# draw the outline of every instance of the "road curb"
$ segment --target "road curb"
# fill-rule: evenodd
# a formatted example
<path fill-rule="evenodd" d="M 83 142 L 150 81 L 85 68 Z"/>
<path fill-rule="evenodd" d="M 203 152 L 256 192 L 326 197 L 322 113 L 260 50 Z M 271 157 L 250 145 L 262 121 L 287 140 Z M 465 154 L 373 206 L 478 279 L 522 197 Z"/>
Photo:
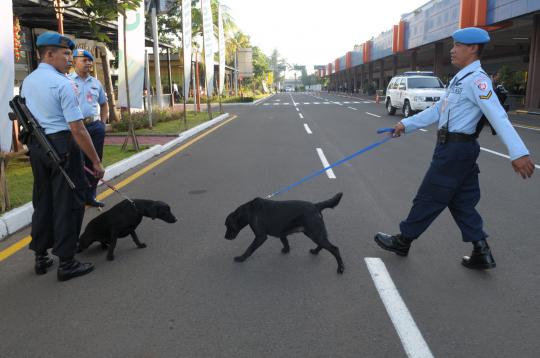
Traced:
<path fill-rule="evenodd" d="M 110 180 L 119 176 L 129 170 L 145 162 L 150 159 L 167 151 L 197 134 L 202 131 L 228 118 L 229 114 L 225 113 L 207 122 L 206 122 L 179 134 L 178 137 L 163 145 L 155 145 L 139 153 L 111 165 L 106 168 L 105 180 Z M 33 212 L 33 207 L 31 201 L 20 207 L 14 209 L 0 216 L 0 241 L 27 226 L 30 224 Z"/>

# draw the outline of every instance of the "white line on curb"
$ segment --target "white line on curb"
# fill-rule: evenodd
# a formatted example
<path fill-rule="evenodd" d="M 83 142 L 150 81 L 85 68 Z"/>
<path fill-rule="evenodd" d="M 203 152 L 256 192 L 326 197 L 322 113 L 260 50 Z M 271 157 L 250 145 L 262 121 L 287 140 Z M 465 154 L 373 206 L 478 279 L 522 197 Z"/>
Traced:
<path fill-rule="evenodd" d="M 373 114 L 369 112 L 365 112 L 366 114 L 376 117 L 380 118 L 381 116 L 374 114 Z"/>
<path fill-rule="evenodd" d="M 317 152 L 323 165 L 323 167 L 327 167 L 330 165 L 325 156 L 321 148 L 316 148 Z M 332 169 L 329 169 L 325 171 L 329 179 L 335 179 L 336 177 Z"/>
<path fill-rule="evenodd" d="M 409 358 L 432 358 L 433 356 L 429 348 L 404 302 L 394 284 L 383 262 L 380 258 L 365 258 L 365 261 L 380 297 L 397 332 L 406 353 Z"/>
<path fill-rule="evenodd" d="M 304 124 L 304 127 L 306 131 L 308 134 L 312 134 L 312 132 L 308 125 L 306 124 Z"/>
<path fill-rule="evenodd" d="M 356 111 L 357 109 L 353 107 L 348 106 L 347 108 L 351 109 Z"/>
<path fill-rule="evenodd" d="M 298 113 L 299 117 L 303 119 L 304 118 L 302 114 L 300 113 Z"/>
<path fill-rule="evenodd" d="M 509 159 L 511 158 L 509 156 L 492 150 L 482 147 L 479 148 L 482 150 L 498 156 Z M 539 169 L 540 169 L 540 165 L 535 164 L 535 167 Z"/>

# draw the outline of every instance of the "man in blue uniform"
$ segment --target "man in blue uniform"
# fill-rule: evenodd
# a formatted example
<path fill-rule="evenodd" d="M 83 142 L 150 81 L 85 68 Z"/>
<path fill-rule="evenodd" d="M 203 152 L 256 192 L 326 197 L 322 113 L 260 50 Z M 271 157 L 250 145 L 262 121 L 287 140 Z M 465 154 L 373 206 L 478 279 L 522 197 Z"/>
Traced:
<path fill-rule="evenodd" d="M 102 85 L 98 80 L 90 75 L 94 59 L 89 51 L 82 49 L 76 49 L 73 54 L 75 72 L 68 76 L 77 84 L 78 92 L 79 106 L 84 117 L 83 121 L 90 136 L 100 160 L 102 159 L 105 136 L 105 124 L 108 118 L 109 113 L 109 109 L 106 95 Z M 87 178 L 90 184 L 86 194 L 86 204 L 96 207 L 103 207 L 104 203 L 96 199 L 96 191 L 98 180 L 92 175 L 87 172 Z M 85 165 L 90 168 L 92 164 L 91 160 L 85 155 Z"/>
<path fill-rule="evenodd" d="M 414 116 L 402 120 L 395 125 L 393 136 L 399 136 L 403 133 L 409 133 L 438 121 L 438 131 L 437 142 L 432 161 L 415 198 L 408 217 L 400 223 L 400 233 L 396 235 L 378 233 L 375 237 L 376 243 L 381 247 L 402 256 L 407 256 L 412 241 L 419 237 L 443 210 L 448 207 L 462 234 L 463 241 L 473 243 L 473 250 L 471 256 L 466 256 L 461 260 L 464 266 L 471 269 L 489 269 L 497 266 L 486 241 L 488 236 L 483 230 L 482 218 L 475 208 L 480 198 L 478 177 L 479 169 L 476 162 L 480 149 L 477 139 L 478 134 L 476 130 L 480 118 L 485 115 L 508 149 L 511 162 L 515 171 L 525 179 L 531 177 L 535 167 L 523 142 L 511 124 L 493 89 L 490 79 L 482 69 L 479 59 L 484 46 L 490 39 L 487 31 L 477 28 L 464 28 L 453 33 L 454 45 L 450 52 L 452 64 L 461 69 L 450 83 L 445 96 L 432 107 Z"/>
<path fill-rule="evenodd" d="M 88 185 L 83 170 L 81 150 L 92 160 L 92 169 L 96 177 L 103 178 L 104 170 L 83 122 L 83 116 L 79 108 L 75 85 L 66 75 L 71 62 L 74 44 L 70 39 L 55 32 L 46 32 L 39 36 L 36 43 L 41 61 L 37 69 L 30 74 L 24 81 L 21 95 L 26 99 L 26 103 L 30 111 L 42 127 L 47 137 L 61 158 L 65 160 L 64 169 L 75 184 L 76 189 L 72 190 L 59 170 L 55 168 L 51 161 L 35 140 L 31 138 L 28 144 L 31 165 L 34 178 L 33 199 L 34 211 L 32 221 L 30 249 L 35 252 L 35 274 L 44 274 L 53 263 L 46 250 L 52 248 L 52 253 L 60 258 L 57 274 L 58 280 L 63 281 L 86 274 L 93 270 L 93 265 L 89 263 L 81 263 L 74 259 L 84 213 L 84 193 Z"/>

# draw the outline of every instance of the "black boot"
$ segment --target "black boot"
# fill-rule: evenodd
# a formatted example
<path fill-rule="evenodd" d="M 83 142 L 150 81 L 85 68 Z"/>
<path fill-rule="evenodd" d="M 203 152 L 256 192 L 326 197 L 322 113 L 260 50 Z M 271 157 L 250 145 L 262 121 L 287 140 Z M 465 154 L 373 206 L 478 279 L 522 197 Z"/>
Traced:
<path fill-rule="evenodd" d="M 52 266 L 54 262 L 52 258 L 45 252 L 46 253 L 36 253 L 35 256 L 35 273 L 38 275 L 42 275 L 46 273 L 47 273 L 47 269 Z"/>
<path fill-rule="evenodd" d="M 375 236 L 374 240 L 380 247 L 384 249 L 395 253 L 400 256 L 407 256 L 411 244 L 413 240 L 405 237 L 401 234 L 393 235 L 389 235 L 384 233 L 379 232 Z"/>
<path fill-rule="evenodd" d="M 93 264 L 89 263 L 82 263 L 72 258 L 68 259 L 61 259 L 57 273 L 57 277 L 58 281 L 66 281 L 70 279 L 75 277 L 82 276 L 92 271 L 94 268 Z"/>
<path fill-rule="evenodd" d="M 105 206 L 105 203 L 101 201 L 99 201 L 95 198 L 92 198 L 86 201 L 86 205 L 88 205 L 94 207 L 101 208 Z"/>
<path fill-rule="evenodd" d="M 462 260 L 462 265 L 470 269 L 474 269 L 483 270 L 497 267 L 489 247 L 486 240 L 481 240 L 473 242 L 473 250 L 471 256 L 464 256 Z"/>

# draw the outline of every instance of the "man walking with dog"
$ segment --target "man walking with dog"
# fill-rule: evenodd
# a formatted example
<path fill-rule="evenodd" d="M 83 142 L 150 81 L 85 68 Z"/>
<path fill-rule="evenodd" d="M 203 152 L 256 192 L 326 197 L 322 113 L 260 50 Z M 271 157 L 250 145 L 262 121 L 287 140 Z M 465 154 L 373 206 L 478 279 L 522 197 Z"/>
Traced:
<path fill-rule="evenodd" d="M 481 127 L 476 127 L 483 114 L 507 147 L 513 169 L 525 179 L 531 177 L 535 167 L 523 142 L 511 124 L 505 111 L 498 100 L 489 77 L 481 68 L 480 59 L 484 47 L 490 40 L 489 35 L 485 30 L 478 28 L 464 28 L 453 33 L 454 45 L 450 52 L 452 64 L 458 68 L 459 72 L 451 81 L 444 97 L 432 107 L 416 115 L 402 120 L 395 125 L 393 136 L 399 136 L 403 133 L 409 133 L 438 121 L 437 143 L 431 164 L 413 201 L 413 205 L 407 218 L 400 223 L 400 233 L 394 236 L 382 233 L 375 234 L 375 242 L 382 248 L 402 256 L 407 256 L 411 243 L 421 235 L 444 209 L 448 207 L 462 234 L 463 242 L 472 242 L 473 248 L 471 256 L 466 256 L 461 260 L 464 266 L 471 269 L 490 269 L 496 266 L 495 261 L 486 240 L 488 236 L 483 230 L 482 218 L 475 208 L 480 199 L 480 192 L 478 179 L 479 169 L 476 161 L 479 155 L 480 149 L 477 139 Z"/>
<path fill-rule="evenodd" d="M 74 258 L 84 213 L 84 194 L 87 184 L 83 169 L 81 149 L 91 161 L 95 176 L 101 178 L 104 174 L 104 169 L 95 150 L 90 137 L 83 123 L 83 116 L 79 108 L 75 84 L 65 75 L 71 64 L 72 54 L 75 44 L 69 38 L 54 32 L 45 32 L 38 37 L 36 43 L 41 61 L 37 69 L 24 80 L 21 96 L 25 98 L 27 107 L 43 129 L 44 133 L 61 160 L 65 171 L 75 185 L 75 190 L 71 189 L 62 173 L 40 146 L 35 138 L 30 137 L 28 144 L 31 165 L 34 178 L 32 203 L 34 208 L 31 232 L 32 240 L 29 246 L 35 253 L 35 271 L 37 275 L 45 274 L 54 263 L 47 250 L 52 248 L 52 253 L 60 258 L 57 277 L 60 282 L 89 273 L 94 269 L 91 263 L 81 263 Z"/>
<path fill-rule="evenodd" d="M 77 84 L 78 92 L 79 106 L 84 117 L 83 121 L 90 136 L 100 160 L 102 160 L 105 135 L 105 124 L 108 120 L 109 112 L 107 97 L 100 81 L 90 75 L 93 66 L 94 58 L 89 51 L 82 49 L 76 49 L 73 54 L 74 66 L 75 71 L 69 77 Z M 86 204 L 95 207 L 105 207 L 104 203 L 96 199 L 96 192 L 98 181 L 93 175 L 86 173 L 90 186 L 86 193 Z M 85 155 L 85 165 L 90 168 L 92 164 L 91 160 Z"/>

